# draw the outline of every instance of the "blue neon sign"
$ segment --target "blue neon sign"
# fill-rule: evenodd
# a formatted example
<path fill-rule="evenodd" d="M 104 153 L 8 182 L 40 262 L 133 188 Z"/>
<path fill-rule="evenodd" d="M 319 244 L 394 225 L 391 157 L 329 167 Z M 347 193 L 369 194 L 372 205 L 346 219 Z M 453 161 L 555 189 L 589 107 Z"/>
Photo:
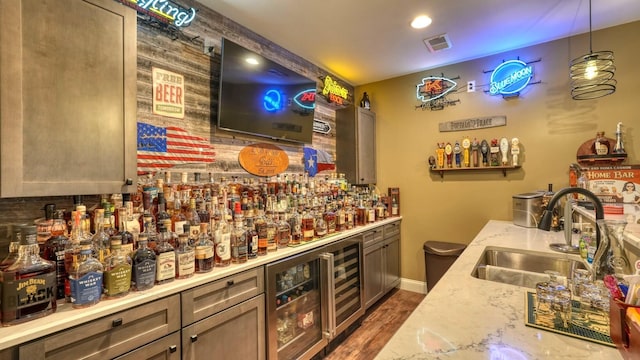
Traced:
<path fill-rule="evenodd" d="M 282 109 L 282 97 L 280 93 L 276 90 L 268 90 L 265 94 L 263 98 L 263 106 L 266 110 L 270 112 L 274 112 Z"/>
<path fill-rule="evenodd" d="M 501 64 L 492 72 L 490 82 L 490 88 L 489 93 L 492 95 L 510 95 L 517 94 L 529 84 L 533 74 L 533 68 L 520 60 L 510 60 Z"/>

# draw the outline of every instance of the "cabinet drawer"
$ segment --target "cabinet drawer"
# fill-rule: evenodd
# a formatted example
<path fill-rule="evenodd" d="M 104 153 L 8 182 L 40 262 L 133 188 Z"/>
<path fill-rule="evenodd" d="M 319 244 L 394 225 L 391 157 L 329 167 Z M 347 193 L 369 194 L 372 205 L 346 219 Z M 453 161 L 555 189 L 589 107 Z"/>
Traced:
<path fill-rule="evenodd" d="M 364 233 L 363 234 L 363 247 L 371 246 L 372 245 L 378 242 L 383 240 L 383 227 L 378 227 L 376 228 L 368 231 Z"/>
<path fill-rule="evenodd" d="M 226 359 L 263 360 L 266 356 L 265 311 L 265 297 L 263 294 L 241 303 L 182 329 L 182 359 Z"/>
<path fill-rule="evenodd" d="M 387 239 L 390 237 L 400 234 L 400 227 L 401 221 L 397 221 L 392 223 L 384 225 L 384 238 Z"/>
<path fill-rule="evenodd" d="M 182 327 L 186 326 L 192 323 L 203 319 L 220 311 L 260 294 L 264 292 L 264 272 L 263 267 L 259 267 L 231 276 L 182 292 Z"/>
<path fill-rule="evenodd" d="M 180 329 L 180 299 L 178 294 L 92 321 L 86 324 L 45 337 L 19 347 L 19 359 L 46 359 L 50 360 L 87 359 L 102 359 L 113 358 L 146 344 Z"/>
<path fill-rule="evenodd" d="M 181 356 L 181 339 L 180 332 L 177 331 L 142 347 L 116 358 L 115 360 L 147 360 L 151 359 L 156 360 L 179 360 Z"/>

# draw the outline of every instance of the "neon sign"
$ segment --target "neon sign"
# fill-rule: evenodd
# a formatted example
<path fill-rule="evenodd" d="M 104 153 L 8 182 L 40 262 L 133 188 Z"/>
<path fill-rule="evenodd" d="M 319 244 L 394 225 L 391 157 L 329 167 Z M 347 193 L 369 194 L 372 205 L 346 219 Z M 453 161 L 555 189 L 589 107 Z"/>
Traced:
<path fill-rule="evenodd" d="M 192 22 L 196 14 L 196 9 L 192 8 L 186 9 L 169 0 L 116 0 L 123 4 L 133 8 L 137 11 L 153 17 L 165 23 L 173 24 L 178 27 L 186 27 Z"/>
<path fill-rule="evenodd" d="M 268 90 L 265 94 L 263 98 L 263 106 L 266 110 L 270 112 L 274 112 L 282 109 L 282 97 L 280 93 L 276 90 Z"/>
<path fill-rule="evenodd" d="M 300 92 L 294 96 L 293 101 L 299 106 L 305 109 L 309 109 L 310 110 L 315 108 L 315 93 L 316 95 L 315 89 L 307 89 Z"/>
<path fill-rule="evenodd" d="M 455 89 L 457 83 L 451 79 L 440 77 L 428 76 L 430 77 L 423 78 L 420 84 L 417 84 L 416 89 L 417 98 L 424 102 L 429 102 L 437 99 L 444 96 L 448 93 Z"/>
<path fill-rule="evenodd" d="M 324 79 L 324 87 L 322 91 L 323 96 L 328 98 L 329 102 L 333 102 L 337 104 L 343 104 L 343 100 L 346 100 L 348 96 L 348 90 L 340 85 L 329 76 L 327 75 Z"/>
<path fill-rule="evenodd" d="M 533 68 L 520 60 L 511 60 L 503 63 L 494 70 L 491 75 L 489 93 L 492 95 L 510 95 L 517 94 L 529 84 L 533 74 Z"/>

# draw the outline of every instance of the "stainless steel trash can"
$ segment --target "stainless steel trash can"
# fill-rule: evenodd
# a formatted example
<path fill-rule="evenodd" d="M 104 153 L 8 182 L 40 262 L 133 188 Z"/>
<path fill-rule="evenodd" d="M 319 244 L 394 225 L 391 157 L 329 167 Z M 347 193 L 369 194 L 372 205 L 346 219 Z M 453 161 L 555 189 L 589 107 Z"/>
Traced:
<path fill-rule="evenodd" d="M 465 249 L 467 245 L 454 243 L 435 241 L 426 241 L 423 246 L 425 258 L 425 266 L 427 286 L 427 291 L 430 291 L 459 256 Z"/>

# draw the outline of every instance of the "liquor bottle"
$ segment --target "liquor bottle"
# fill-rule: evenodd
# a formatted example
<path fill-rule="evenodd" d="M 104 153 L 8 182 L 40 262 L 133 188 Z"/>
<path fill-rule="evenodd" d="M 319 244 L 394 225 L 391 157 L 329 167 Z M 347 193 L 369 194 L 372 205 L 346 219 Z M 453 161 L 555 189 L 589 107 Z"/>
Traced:
<path fill-rule="evenodd" d="M 195 239 L 199 236 L 200 222 L 200 217 L 196 209 L 196 199 L 192 197 L 189 200 L 189 205 L 187 209 L 186 217 L 187 221 L 190 226 L 190 230 L 192 233 L 190 234 L 191 238 Z"/>
<path fill-rule="evenodd" d="M 360 102 L 360 107 L 365 109 L 370 110 L 370 101 L 367 92 L 365 92 L 364 91 L 363 96 Z"/>
<path fill-rule="evenodd" d="M 92 256 L 92 246 L 90 242 L 86 242 L 81 245 L 77 268 L 76 266 L 69 275 L 70 286 L 71 290 L 71 303 L 73 308 L 85 308 L 96 304 L 101 300 L 103 285 L 103 273 L 104 269 L 102 264 Z"/>
<path fill-rule="evenodd" d="M 105 261 L 109 254 L 109 241 L 110 237 L 105 230 L 104 221 L 104 209 L 94 209 L 94 223 L 96 231 L 92 238 L 93 257 L 104 265 L 105 265 Z"/>
<path fill-rule="evenodd" d="M 11 232 L 12 234 L 9 246 L 9 252 L 5 258 L 0 262 L 0 271 L 3 271 L 14 263 L 18 259 L 19 255 L 18 251 L 23 233 L 23 228 L 28 224 L 13 224 Z"/>
<path fill-rule="evenodd" d="M 272 252 L 277 251 L 278 247 L 277 230 L 277 225 L 276 220 L 274 217 L 274 212 L 270 210 L 270 213 L 265 217 L 267 226 L 267 252 Z"/>
<path fill-rule="evenodd" d="M 171 231 L 172 225 L 170 220 L 165 219 L 162 224 L 163 226 L 164 224 L 164 228 L 166 231 L 165 235 L 164 233 L 165 238 L 164 240 L 175 249 L 178 245 L 178 236 L 175 232 Z M 189 225 L 185 223 L 182 227 L 182 233 L 184 233 L 184 230 L 185 226 L 189 226 Z"/>
<path fill-rule="evenodd" d="M 346 230 L 346 212 L 342 204 L 338 204 L 338 207 L 336 213 L 336 231 L 340 232 Z"/>
<path fill-rule="evenodd" d="M 337 223 L 336 222 L 336 214 L 333 209 L 333 205 L 329 203 L 327 203 L 325 209 L 325 210 L 322 216 L 327 226 L 327 232 L 328 234 L 332 234 L 336 232 Z"/>
<path fill-rule="evenodd" d="M 175 279 L 185 279 L 193 276 L 195 269 L 195 253 L 193 248 L 189 244 L 189 233 L 183 233 L 179 235 L 178 242 L 178 246 L 175 250 L 175 266 L 176 272 Z"/>
<path fill-rule="evenodd" d="M 117 209 L 119 221 L 120 221 L 119 230 L 117 233 L 117 235 L 121 236 L 122 241 L 122 245 L 121 247 L 122 251 L 130 256 L 133 254 L 135 247 L 133 234 L 129 230 L 128 232 L 127 219 L 126 208 L 122 207 Z"/>
<path fill-rule="evenodd" d="M 213 269 L 214 265 L 214 244 L 209 234 L 208 229 L 209 224 L 204 222 L 200 223 L 200 233 L 197 241 L 195 245 L 195 273 L 204 273 L 209 272 Z"/>
<path fill-rule="evenodd" d="M 55 264 L 39 257 L 39 246 L 37 242 L 37 233 L 36 226 L 29 225 L 22 228 L 22 234 L 18 250 L 18 257 L 14 263 L 3 271 L 0 280 L 0 290 L 2 294 L 1 313 L 2 324 L 6 326 L 21 323 L 36 318 L 42 317 L 55 312 L 57 308 L 56 295 L 56 273 Z"/>
<path fill-rule="evenodd" d="M 77 262 L 80 251 L 80 244 L 86 241 L 92 241 L 84 232 L 84 227 L 81 221 L 82 212 L 72 211 L 72 228 L 69 239 L 65 248 L 64 258 L 66 274 L 69 274 L 73 269 L 77 267 Z M 67 302 L 70 302 L 70 285 L 68 275 L 65 278 L 65 298 Z"/>
<path fill-rule="evenodd" d="M 167 205 L 164 193 L 159 193 L 158 196 L 158 212 L 156 218 L 156 223 L 160 223 L 164 221 L 164 220 L 171 219 L 171 215 L 167 212 Z"/>
<path fill-rule="evenodd" d="M 387 213 L 387 209 L 383 202 L 379 197 L 375 207 L 375 220 L 377 221 L 384 220 L 386 217 Z"/>
<path fill-rule="evenodd" d="M 593 144 L 592 145 L 592 153 L 595 155 L 606 155 L 610 153 L 611 148 L 609 140 L 603 135 L 606 134 L 602 131 L 598 131 L 600 132 L 597 132 L 596 137 Z"/>
<path fill-rule="evenodd" d="M 395 196 L 393 196 L 392 199 L 391 212 L 391 216 L 395 217 L 399 215 L 399 207 Z"/>
<path fill-rule="evenodd" d="M 298 245 L 301 243 L 303 235 L 302 234 L 302 229 L 301 216 L 297 209 L 297 205 L 290 208 L 291 213 L 290 214 L 288 220 L 291 232 L 290 245 Z"/>
<path fill-rule="evenodd" d="M 132 259 L 132 279 L 131 288 L 132 290 L 141 291 L 149 289 L 155 285 L 156 267 L 156 253 L 148 247 L 148 235 L 145 233 L 141 233 L 138 239 L 138 247 L 134 253 Z"/>
<path fill-rule="evenodd" d="M 170 238 L 169 231 L 163 223 L 159 225 L 160 232 L 158 236 L 157 244 L 154 250 L 156 254 L 156 284 L 162 284 L 170 282 L 175 279 L 175 252 L 173 247 L 166 241 L 169 236 Z"/>
<path fill-rule="evenodd" d="M 234 219 L 234 228 L 231 234 L 231 262 L 237 264 L 241 263 L 245 263 L 248 259 L 248 255 L 247 251 L 248 247 L 247 232 L 244 226 L 244 217 L 241 210 L 240 203 L 236 203 L 236 211 Z"/>
<path fill-rule="evenodd" d="M 104 294 L 106 299 L 110 299 L 122 297 L 129 293 L 131 285 L 132 261 L 128 253 L 125 252 L 122 248 L 122 237 L 119 235 L 115 235 L 110 238 L 111 247 L 110 248 L 110 254 L 106 261 L 106 265 L 104 271 Z"/>
<path fill-rule="evenodd" d="M 182 200 L 181 197 L 181 193 L 177 193 L 174 197 L 174 203 L 173 212 L 171 216 L 172 227 L 169 229 L 178 235 L 183 232 L 183 227 L 187 220 L 183 213 L 181 204 Z"/>
<path fill-rule="evenodd" d="M 309 242 L 314 239 L 315 231 L 315 220 L 313 215 L 310 210 L 304 212 L 301 219 L 303 239 L 302 237 L 302 242 Z"/>
<path fill-rule="evenodd" d="M 328 233 L 328 228 L 327 223 L 324 219 L 322 211 L 316 211 L 315 214 L 315 220 L 314 235 L 316 238 L 320 238 L 326 236 Z"/>
<path fill-rule="evenodd" d="M 247 257 L 249 260 L 257 258 L 258 244 L 258 234 L 255 229 L 254 222 L 254 217 L 246 217 L 246 225 L 247 251 Z"/>
<path fill-rule="evenodd" d="M 52 230 L 52 236 L 45 242 L 44 247 L 43 258 L 52 262 L 56 265 L 57 297 L 59 299 L 64 299 L 65 280 L 68 275 L 65 268 L 65 250 L 69 239 L 64 234 L 64 230 Z M 64 220 L 60 218 L 55 218 L 51 229 L 65 229 Z"/>
<path fill-rule="evenodd" d="M 278 221 L 276 222 L 277 230 L 277 244 L 278 248 L 284 248 L 288 247 L 291 241 L 292 236 L 291 231 L 291 227 L 289 223 L 285 218 L 284 212 L 281 212 L 278 216 Z"/>
<path fill-rule="evenodd" d="M 222 267 L 228 266 L 231 262 L 231 228 L 225 216 L 222 215 L 219 222 L 217 227 L 214 232 L 215 256 L 215 266 Z M 219 208 L 221 215 L 226 212 L 224 204 L 221 204 Z"/>
<path fill-rule="evenodd" d="M 267 222 L 260 204 L 259 203 L 256 215 L 254 219 L 254 225 L 258 236 L 257 245 L 257 256 L 267 255 L 267 249 L 268 245 L 267 241 L 268 235 Z"/>

